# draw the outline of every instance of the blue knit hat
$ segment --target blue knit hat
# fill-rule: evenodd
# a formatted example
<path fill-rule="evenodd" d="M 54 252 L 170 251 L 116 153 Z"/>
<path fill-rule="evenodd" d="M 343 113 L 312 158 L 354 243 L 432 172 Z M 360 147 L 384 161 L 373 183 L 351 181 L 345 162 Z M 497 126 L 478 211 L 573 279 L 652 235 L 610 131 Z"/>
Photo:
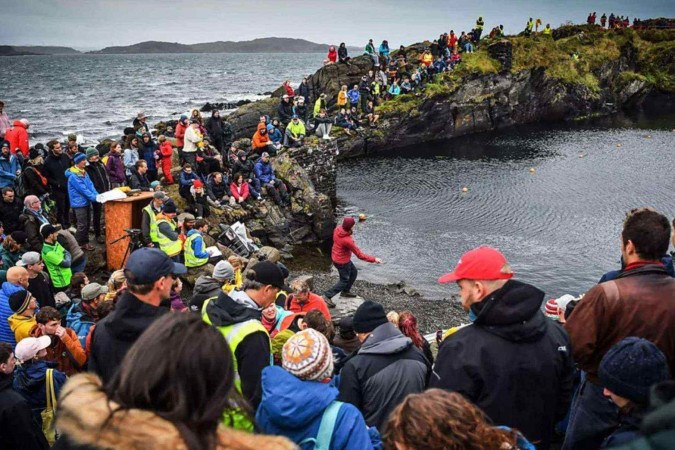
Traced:
<path fill-rule="evenodd" d="M 650 387 L 655 384 L 669 379 L 669 371 L 666 357 L 658 347 L 646 339 L 635 337 L 627 337 L 613 346 L 601 360 L 598 373 L 599 379 L 604 386 L 615 394 L 639 404 L 648 404 Z"/>
<path fill-rule="evenodd" d="M 73 160 L 74 164 L 78 164 L 83 161 L 86 160 L 86 155 L 80 152 L 78 152 L 73 158 Z"/>

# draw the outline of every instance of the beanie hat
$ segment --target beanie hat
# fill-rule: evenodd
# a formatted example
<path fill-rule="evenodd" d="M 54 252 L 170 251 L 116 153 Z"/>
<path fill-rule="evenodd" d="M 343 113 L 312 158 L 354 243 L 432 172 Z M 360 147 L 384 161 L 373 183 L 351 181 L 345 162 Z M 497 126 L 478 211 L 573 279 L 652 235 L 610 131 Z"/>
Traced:
<path fill-rule="evenodd" d="M 24 231 L 18 230 L 13 232 L 10 235 L 13 240 L 18 244 L 22 245 L 26 244 L 27 240 L 27 235 Z"/>
<path fill-rule="evenodd" d="M 83 161 L 87 159 L 86 158 L 85 154 L 79 152 L 74 156 L 73 160 L 74 164 L 78 164 Z"/>
<path fill-rule="evenodd" d="M 353 227 L 355 225 L 355 221 L 353 217 L 349 216 L 348 216 L 343 219 L 342 226 L 342 228 L 346 231 L 350 231 Z"/>
<path fill-rule="evenodd" d="M 271 352 L 274 359 L 275 365 L 281 365 L 283 347 L 288 340 L 295 334 L 291 329 L 286 329 L 279 332 L 271 339 Z"/>
<path fill-rule="evenodd" d="M 15 292 L 9 296 L 8 301 L 11 310 L 17 314 L 21 314 L 28 308 L 30 301 L 31 297 L 28 291 L 22 289 Z"/>
<path fill-rule="evenodd" d="M 545 305 L 544 312 L 547 317 L 551 319 L 556 320 L 559 318 L 559 308 L 556 299 L 549 299 L 546 303 Z"/>
<path fill-rule="evenodd" d="M 602 359 L 599 366 L 598 375 L 603 386 L 617 395 L 639 404 L 648 405 L 650 387 L 655 384 L 669 379 L 669 372 L 666 357 L 658 347 L 646 339 L 635 337 L 627 337 L 613 346 Z"/>
<path fill-rule="evenodd" d="M 88 161 L 91 157 L 95 156 L 99 156 L 99 152 L 96 148 L 92 147 L 89 147 L 86 151 L 86 158 Z"/>
<path fill-rule="evenodd" d="M 29 150 L 29 159 L 32 160 L 38 158 L 40 155 L 40 153 L 38 149 L 34 147 L 31 147 Z"/>
<path fill-rule="evenodd" d="M 197 179 L 193 181 L 193 186 L 195 189 L 202 188 L 203 188 L 203 182 L 201 180 Z"/>
<path fill-rule="evenodd" d="M 370 300 L 366 300 L 358 307 L 353 317 L 353 328 L 356 333 L 367 333 L 372 331 L 379 326 L 388 322 L 385 312 L 381 304 L 375 302 Z"/>
<path fill-rule="evenodd" d="M 177 208 L 174 202 L 167 202 L 165 203 L 164 204 L 162 210 L 165 213 L 175 213 L 177 212 Z"/>
<path fill-rule="evenodd" d="M 158 181 L 154 181 L 150 183 L 150 187 L 153 189 L 160 185 L 160 182 Z"/>
<path fill-rule="evenodd" d="M 331 378 L 333 373 L 333 354 L 327 339 L 324 335 L 313 329 L 305 329 L 294 335 L 284 344 L 282 351 L 282 367 L 287 371 L 301 380 L 320 381 L 327 378 Z"/>
<path fill-rule="evenodd" d="M 212 277 L 218 280 L 230 280 L 234 279 L 234 268 L 229 262 L 221 260 L 214 266 Z"/>

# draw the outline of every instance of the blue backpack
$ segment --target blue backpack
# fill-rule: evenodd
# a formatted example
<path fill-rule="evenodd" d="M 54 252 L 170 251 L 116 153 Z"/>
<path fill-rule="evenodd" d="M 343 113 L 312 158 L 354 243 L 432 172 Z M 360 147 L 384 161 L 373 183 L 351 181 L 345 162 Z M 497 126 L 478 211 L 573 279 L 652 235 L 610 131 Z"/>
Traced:
<path fill-rule="evenodd" d="M 315 443 L 314 450 L 329 450 L 331 444 L 338 413 L 343 403 L 338 401 L 333 401 L 324 411 L 316 438 L 308 438 L 299 443 L 301 445 L 311 443 Z"/>

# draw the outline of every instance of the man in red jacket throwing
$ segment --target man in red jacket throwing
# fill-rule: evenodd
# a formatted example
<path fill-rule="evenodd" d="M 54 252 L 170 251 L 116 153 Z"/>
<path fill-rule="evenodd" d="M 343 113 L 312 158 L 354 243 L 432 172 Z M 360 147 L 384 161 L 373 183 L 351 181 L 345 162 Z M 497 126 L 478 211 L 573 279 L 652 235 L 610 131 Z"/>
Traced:
<path fill-rule="evenodd" d="M 326 303 L 330 308 L 334 308 L 335 304 L 331 300 L 336 294 L 340 293 L 342 297 L 353 298 L 357 296 L 349 291 L 357 277 L 358 273 L 357 269 L 351 261 L 352 252 L 360 259 L 372 263 L 382 264 L 382 260 L 378 258 L 363 253 L 354 242 L 352 236 L 352 232 L 355 222 L 354 218 L 350 217 L 345 217 L 342 224 L 336 227 L 333 234 L 333 243 L 331 255 L 331 259 L 339 274 L 339 281 L 330 289 L 324 293 Z"/>

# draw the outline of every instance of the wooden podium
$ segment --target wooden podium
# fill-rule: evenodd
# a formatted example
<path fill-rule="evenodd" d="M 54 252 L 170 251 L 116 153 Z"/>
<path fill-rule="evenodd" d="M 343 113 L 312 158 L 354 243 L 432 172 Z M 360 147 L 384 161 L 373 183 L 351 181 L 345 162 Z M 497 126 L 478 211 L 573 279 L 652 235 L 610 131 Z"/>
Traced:
<path fill-rule="evenodd" d="M 113 244 L 110 243 L 128 234 L 123 230 L 133 228 L 140 229 L 142 220 L 142 209 L 152 201 L 153 192 L 142 192 L 138 195 L 118 200 L 109 201 L 105 203 L 106 240 L 107 268 L 112 271 L 123 267 L 125 254 L 130 243 L 129 238 L 119 240 Z"/>

